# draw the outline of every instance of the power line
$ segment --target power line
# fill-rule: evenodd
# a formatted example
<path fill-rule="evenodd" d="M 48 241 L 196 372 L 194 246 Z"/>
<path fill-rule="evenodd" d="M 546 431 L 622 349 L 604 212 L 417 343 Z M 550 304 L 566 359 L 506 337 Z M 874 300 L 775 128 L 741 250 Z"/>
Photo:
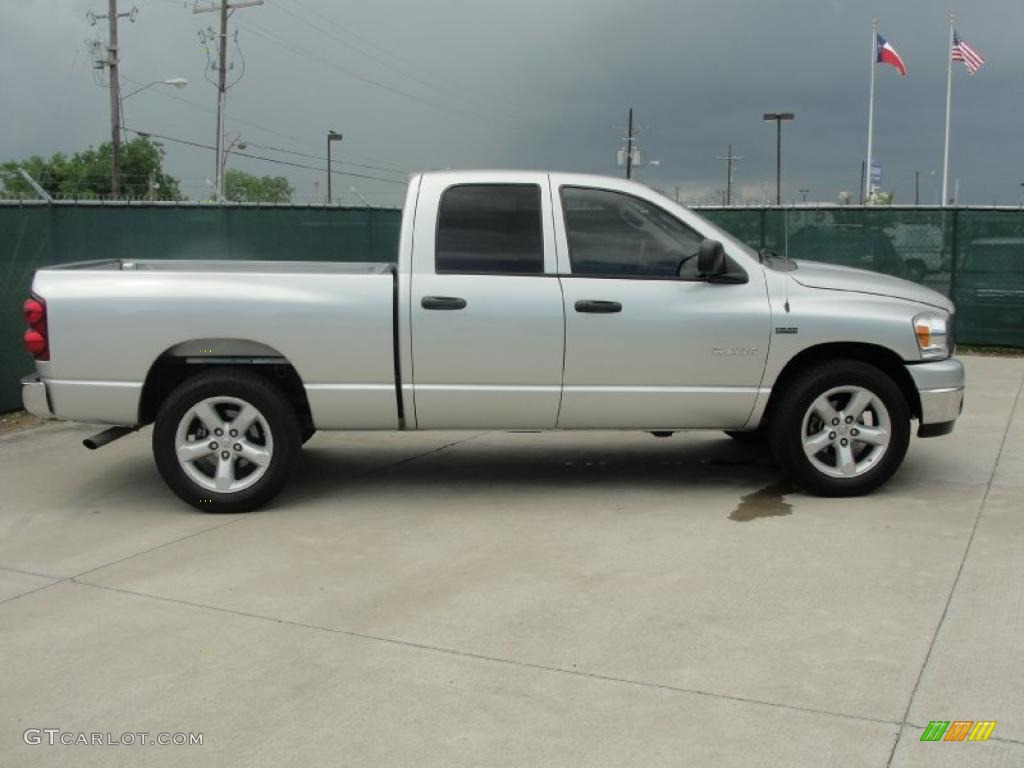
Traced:
<path fill-rule="evenodd" d="M 232 116 L 231 121 L 268 134 L 291 140 L 304 145 L 320 147 L 307 139 L 266 127 L 260 123 Z M 183 103 L 209 114 L 214 114 L 215 110 L 203 105 L 165 91 L 153 91 L 156 95 Z M 377 162 L 386 162 L 374 157 L 350 152 L 341 152 L 341 154 Z M 374 166 L 362 166 L 373 169 L 382 170 L 393 170 L 397 172 L 406 173 L 406 169 L 380 167 Z M 128 77 L 122 77 L 127 81 L 137 85 L 143 85 L 143 83 Z M 351 165 L 360 166 L 361 164 L 348 161 L 337 160 L 334 162 L 345 162 Z M 178 5 L 177 0 L 165 0 Z M 287 150 L 277 149 L 277 151 L 287 152 Z"/>
<path fill-rule="evenodd" d="M 125 129 L 140 136 L 157 138 L 162 140 L 208 150 L 216 150 L 216 147 L 198 142 L 168 136 L 149 131 L 144 131 L 132 128 Z M 233 155 L 286 166 L 317 171 L 322 171 L 322 168 L 234 150 Z M 331 169 L 331 174 L 372 180 L 394 184 L 403 185 L 407 182 L 364 174 Z"/>
<path fill-rule="evenodd" d="M 325 157 L 271 146 L 258 144 L 254 142 L 246 141 L 247 145 L 253 147 L 316 160 L 325 161 Z M 406 175 L 411 172 L 406 169 L 400 169 L 392 167 L 386 167 L 362 164 L 353 162 L 336 160 L 332 158 L 331 163 L 342 163 L 352 166 L 392 173 Z"/>
<path fill-rule="evenodd" d="M 134 22 L 139 10 L 134 6 L 130 12 L 118 13 L 117 0 L 108 0 L 108 13 L 102 15 L 89 11 L 86 16 L 93 27 L 99 19 L 108 19 L 108 31 L 107 58 L 99 65 L 108 69 L 109 75 L 111 130 L 111 194 L 114 199 L 118 196 L 119 188 L 120 134 L 120 84 L 118 70 L 120 51 L 118 41 L 118 23 L 120 18 L 124 17 Z"/>
<path fill-rule="evenodd" d="M 729 144 L 726 156 L 719 156 L 715 159 L 726 161 L 727 165 L 725 199 L 724 205 L 731 205 L 732 198 L 733 172 L 734 163 L 743 159 L 743 156 L 733 156 L 732 144 Z"/>
<path fill-rule="evenodd" d="M 230 13 L 238 9 L 263 4 L 263 0 L 237 0 L 231 3 L 226 0 L 220 0 L 217 4 L 202 8 L 193 5 L 192 14 L 218 12 L 220 17 L 219 50 L 217 61 L 218 78 L 217 85 L 218 98 L 217 105 L 216 166 L 216 190 L 222 197 L 224 191 L 223 172 L 226 155 L 223 151 L 224 131 L 224 116 L 226 92 L 230 86 L 226 84 L 227 70 L 228 22 Z M 200 33 L 200 39 L 205 43 L 205 33 Z M 241 74 L 231 85 L 235 85 L 241 78 Z M 243 76 L 244 74 L 244 56 L 243 58 Z M 237 48 L 237 36 L 235 40 Z"/>
<path fill-rule="evenodd" d="M 493 118 L 494 114 L 481 110 L 469 110 L 462 107 L 446 104 L 411 93 L 366 76 L 356 71 L 313 53 L 275 32 L 249 21 L 244 25 L 238 23 L 238 27 L 280 46 L 291 53 L 308 59 L 319 65 L 331 68 L 347 76 L 365 83 L 430 107 L 448 112 L 457 111 L 463 114 L 478 118 L 482 115 Z"/>
<path fill-rule="evenodd" d="M 475 107 L 480 107 L 491 112 L 501 112 L 507 119 L 524 123 L 528 122 L 520 117 L 492 104 L 482 101 L 443 83 L 437 83 L 425 78 L 403 66 L 399 66 L 389 62 L 384 58 L 349 42 L 326 30 L 322 26 L 306 20 L 283 5 L 274 3 L 274 7 L 302 24 L 311 28 L 322 35 L 373 60 L 399 74 L 419 84 L 435 90 L 450 97 L 454 97 Z M 308 6 L 303 6 L 307 12 L 311 13 L 355 38 L 397 59 L 402 59 L 376 43 L 349 30 Z M 417 63 L 409 62 L 409 66 L 420 67 Z"/>

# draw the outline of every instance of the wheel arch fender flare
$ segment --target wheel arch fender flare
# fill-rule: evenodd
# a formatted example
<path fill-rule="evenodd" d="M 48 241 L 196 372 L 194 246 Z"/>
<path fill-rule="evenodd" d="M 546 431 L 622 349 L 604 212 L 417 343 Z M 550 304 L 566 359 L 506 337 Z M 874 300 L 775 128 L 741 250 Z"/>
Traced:
<path fill-rule="evenodd" d="M 153 422 L 162 404 L 174 389 L 187 379 L 201 372 L 220 366 L 243 367 L 265 377 L 283 390 L 292 404 L 302 425 L 312 427 L 313 421 L 308 399 L 301 375 L 288 358 L 275 348 L 260 342 L 244 339 L 206 338 L 183 340 L 167 348 L 153 360 L 146 374 L 139 401 L 138 424 L 143 425 Z"/>
<path fill-rule="evenodd" d="M 809 367 L 824 361 L 846 359 L 855 360 L 874 366 L 890 377 L 904 396 L 908 409 L 914 418 L 921 419 L 921 404 L 918 390 L 906 367 L 906 362 L 895 351 L 880 345 L 856 342 L 832 342 L 812 346 L 800 351 L 789 360 L 779 373 L 771 387 L 771 391 L 758 423 L 763 424 L 772 417 L 773 407 L 789 382 Z"/>

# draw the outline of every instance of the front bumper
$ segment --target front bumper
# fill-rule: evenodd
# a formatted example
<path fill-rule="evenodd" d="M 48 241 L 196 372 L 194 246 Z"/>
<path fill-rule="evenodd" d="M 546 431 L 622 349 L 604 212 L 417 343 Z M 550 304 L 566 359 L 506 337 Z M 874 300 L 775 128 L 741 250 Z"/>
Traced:
<path fill-rule="evenodd" d="M 934 436 L 950 432 L 963 407 L 965 380 L 964 368 L 959 360 L 951 357 L 941 361 L 906 365 L 918 391 L 921 406 L 919 436 Z"/>
<path fill-rule="evenodd" d="M 51 419 L 55 418 L 50 402 L 47 387 L 37 374 L 32 374 L 22 379 L 22 400 L 25 410 L 32 414 L 45 419 Z"/>

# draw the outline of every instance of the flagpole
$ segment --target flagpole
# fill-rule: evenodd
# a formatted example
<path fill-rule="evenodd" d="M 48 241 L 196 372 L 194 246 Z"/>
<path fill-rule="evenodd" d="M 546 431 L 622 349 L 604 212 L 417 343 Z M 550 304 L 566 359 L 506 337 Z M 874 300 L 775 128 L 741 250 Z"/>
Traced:
<path fill-rule="evenodd" d="M 878 55 L 877 30 L 877 19 L 872 19 L 870 79 L 868 124 L 867 157 L 865 167 L 865 180 L 863 193 L 864 203 L 868 202 L 870 197 L 873 143 L 873 128 L 875 93 L 875 72 Z"/>
<path fill-rule="evenodd" d="M 950 27 L 949 40 L 949 45 L 947 49 L 947 82 L 945 136 L 942 190 L 941 204 L 945 207 L 948 203 L 948 184 L 950 141 L 951 107 L 952 57 L 952 51 L 954 31 L 954 14 L 950 13 L 949 18 Z"/>

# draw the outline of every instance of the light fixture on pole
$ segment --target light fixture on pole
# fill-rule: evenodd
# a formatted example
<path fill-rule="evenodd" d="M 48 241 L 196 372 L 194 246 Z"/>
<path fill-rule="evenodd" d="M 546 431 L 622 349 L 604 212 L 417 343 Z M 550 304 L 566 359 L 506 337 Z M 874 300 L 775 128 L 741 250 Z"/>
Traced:
<path fill-rule="evenodd" d="M 159 85 L 171 86 L 179 90 L 184 89 L 188 84 L 188 79 L 178 77 L 159 81 L 154 81 L 144 85 L 126 94 L 120 96 L 120 112 L 122 128 L 126 142 L 127 140 L 127 130 L 124 126 L 126 121 L 124 116 L 123 103 L 126 99 L 151 87 Z"/>
<path fill-rule="evenodd" d="M 220 177 L 221 185 L 224 185 L 226 166 L 229 154 L 233 149 L 244 150 L 248 147 L 242 139 L 240 132 L 234 131 L 233 136 L 223 152 L 220 169 Z M 221 188 L 217 191 L 223 196 L 224 192 Z M 226 140 L 229 135 L 225 135 Z"/>
<path fill-rule="evenodd" d="M 326 202 L 329 204 L 332 200 L 332 194 L 331 177 L 332 173 L 331 162 L 331 144 L 335 141 L 342 141 L 343 135 L 333 130 L 328 130 L 327 139 L 327 193 Z"/>
<path fill-rule="evenodd" d="M 795 117 L 794 113 L 763 113 L 763 120 L 767 122 L 775 121 L 777 124 L 777 176 L 776 183 L 777 189 L 776 204 L 781 205 L 782 196 L 781 177 L 781 126 L 783 121 L 792 121 Z"/>

